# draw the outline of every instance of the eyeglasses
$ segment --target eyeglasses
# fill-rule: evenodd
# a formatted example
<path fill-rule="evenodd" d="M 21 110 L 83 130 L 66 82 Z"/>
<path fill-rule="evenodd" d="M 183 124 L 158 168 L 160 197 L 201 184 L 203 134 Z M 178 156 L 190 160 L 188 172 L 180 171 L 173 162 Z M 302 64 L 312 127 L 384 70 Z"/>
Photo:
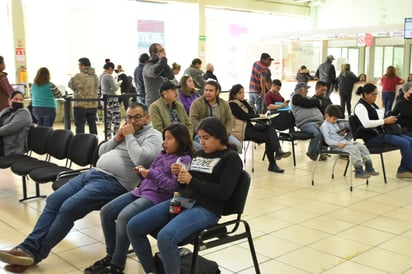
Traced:
<path fill-rule="evenodd" d="M 126 117 L 127 121 L 131 121 L 133 120 L 137 122 L 138 121 L 147 115 L 138 115 L 140 114 L 133 116 L 127 115 Z"/>
<path fill-rule="evenodd" d="M 379 94 L 377 93 L 370 93 L 371 96 L 377 96 Z"/>

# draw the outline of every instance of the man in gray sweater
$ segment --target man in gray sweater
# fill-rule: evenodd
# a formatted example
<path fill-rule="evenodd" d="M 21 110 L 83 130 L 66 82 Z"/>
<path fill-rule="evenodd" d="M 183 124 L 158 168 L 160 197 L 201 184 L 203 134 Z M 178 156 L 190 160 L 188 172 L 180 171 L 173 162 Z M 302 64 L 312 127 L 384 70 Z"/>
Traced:
<path fill-rule="evenodd" d="M 146 106 L 139 103 L 131 103 L 127 111 L 127 123 L 121 127 L 114 138 L 101 145 L 99 149 L 99 158 L 96 167 L 72 179 L 49 196 L 45 206 L 32 232 L 23 242 L 13 249 L 0 251 L 0 260 L 7 263 L 5 269 L 10 272 L 21 273 L 31 266 L 38 263 L 47 257 L 52 248 L 60 242 L 69 232 L 73 226 L 75 221 L 82 218 L 94 210 L 98 210 L 108 202 L 120 195 L 135 188 L 140 182 L 134 171 L 134 166 L 141 165 L 148 168 L 155 157 L 162 150 L 162 138 L 161 133 L 153 128 L 150 121 L 150 115 Z"/>
<path fill-rule="evenodd" d="M 313 137 L 310 142 L 308 148 L 306 155 L 312 160 L 316 161 L 318 155 L 321 147 L 321 139 L 320 126 L 324 119 L 320 109 L 323 101 L 316 97 L 311 98 L 307 97 L 308 89 L 310 86 L 303 82 L 298 82 L 295 88 L 295 91 L 291 98 L 292 106 L 292 112 L 295 118 L 295 122 L 297 127 L 306 132 L 312 133 Z M 325 160 L 327 159 L 326 155 L 321 155 L 320 160 Z"/>
<path fill-rule="evenodd" d="M 149 61 L 143 68 L 143 78 L 145 90 L 145 104 L 150 108 L 150 104 L 157 100 L 160 96 L 160 88 L 161 84 L 165 81 L 174 79 L 174 75 L 171 68 L 167 63 L 167 60 L 165 50 L 160 44 L 154 42 L 149 48 L 150 57 Z"/>

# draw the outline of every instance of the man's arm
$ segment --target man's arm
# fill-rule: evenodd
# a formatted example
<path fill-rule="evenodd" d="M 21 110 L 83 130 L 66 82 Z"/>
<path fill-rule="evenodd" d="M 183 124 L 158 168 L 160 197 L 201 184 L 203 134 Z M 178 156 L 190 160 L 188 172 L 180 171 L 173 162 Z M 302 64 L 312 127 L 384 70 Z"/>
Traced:
<path fill-rule="evenodd" d="M 292 101 L 293 105 L 299 106 L 305 108 L 311 108 L 315 107 L 318 108 L 321 106 L 321 102 L 320 100 L 316 98 L 313 99 L 297 94 L 292 97 Z"/>
<path fill-rule="evenodd" d="M 153 129 L 150 134 L 148 134 L 142 138 L 139 139 L 135 138 L 133 134 L 129 134 L 125 136 L 125 141 L 129 156 L 132 162 L 136 165 L 147 162 L 147 159 L 154 159 L 156 155 L 160 153 L 162 149 L 162 134 L 158 131 Z"/>

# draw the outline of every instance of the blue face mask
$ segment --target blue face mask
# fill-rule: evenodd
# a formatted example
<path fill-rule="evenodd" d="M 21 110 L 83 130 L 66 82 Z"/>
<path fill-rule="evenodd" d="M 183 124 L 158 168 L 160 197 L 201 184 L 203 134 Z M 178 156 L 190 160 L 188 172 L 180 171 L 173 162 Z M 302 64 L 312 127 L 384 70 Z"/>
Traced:
<path fill-rule="evenodd" d="M 24 107 L 23 103 L 16 102 L 12 102 L 12 106 L 11 106 L 13 110 L 16 110 Z"/>

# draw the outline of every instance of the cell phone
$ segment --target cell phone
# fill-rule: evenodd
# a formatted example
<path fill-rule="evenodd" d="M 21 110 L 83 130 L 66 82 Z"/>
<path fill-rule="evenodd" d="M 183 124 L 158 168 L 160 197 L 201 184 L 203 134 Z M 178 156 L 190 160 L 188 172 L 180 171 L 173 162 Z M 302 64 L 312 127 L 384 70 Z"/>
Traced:
<path fill-rule="evenodd" d="M 401 116 L 401 113 L 399 113 L 395 116 L 398 118 Z"/>

